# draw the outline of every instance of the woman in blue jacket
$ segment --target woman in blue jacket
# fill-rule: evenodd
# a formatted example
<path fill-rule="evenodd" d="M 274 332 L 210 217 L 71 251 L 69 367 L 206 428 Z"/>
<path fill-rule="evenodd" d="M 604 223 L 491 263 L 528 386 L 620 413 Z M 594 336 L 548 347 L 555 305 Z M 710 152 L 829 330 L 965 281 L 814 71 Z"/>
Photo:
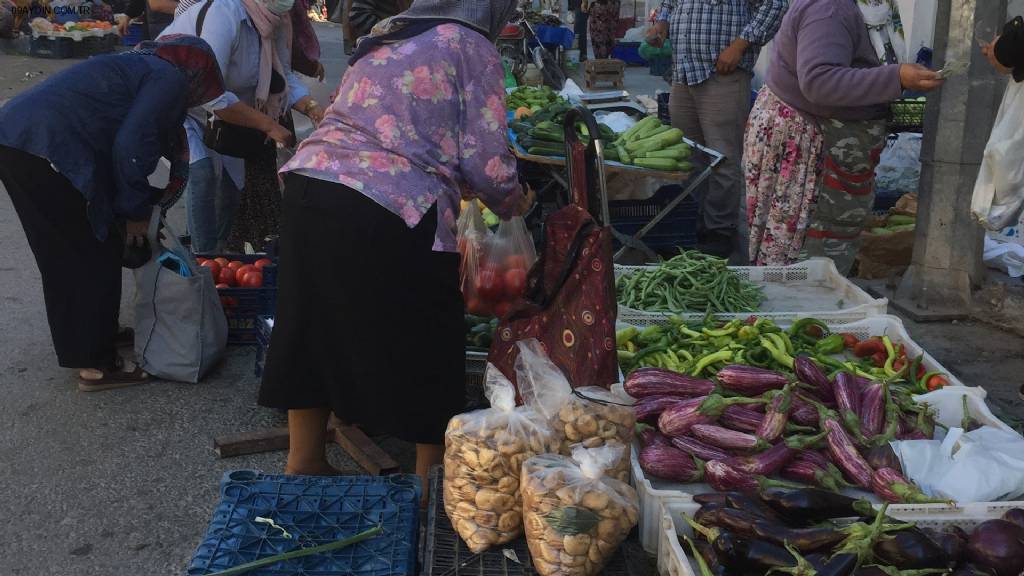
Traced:
<path fill-rule="evenodd" d="M 93 391 L 142 383 L 149 375 L 119 357 L 116 349 L 120 301 L 122 256 L 126 245 L 143 246 L 152 207 L 172 191 L 153 188 L 147 180 L 161 158 L 187 157 L 181 126 L 188 108 L 217 98 L 225 91 L 217 61 L 207 43 L 195 37 L 183 36 L 145 43 L 130 53 L 93 57 L 16 96 L 0 110 L 0 176 L 19 217 L 41 273 L 45 303 L 54 346 L 60 366 L 80 369 L 80 390 Z M 180 177 L 172 180 L 180 187 L 184 185 Z"/>

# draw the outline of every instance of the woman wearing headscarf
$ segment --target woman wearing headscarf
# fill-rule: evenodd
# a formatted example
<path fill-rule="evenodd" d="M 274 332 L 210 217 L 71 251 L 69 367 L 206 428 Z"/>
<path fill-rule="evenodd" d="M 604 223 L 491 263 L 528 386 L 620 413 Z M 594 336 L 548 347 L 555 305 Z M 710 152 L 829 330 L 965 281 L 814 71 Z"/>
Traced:
<path fill-rule="evenodd" d="M 620 0 L 591 0 L 589 4 L 589 27 L 591 46 L 592 44 L 595 59 L 609 59 L 615 45 L 621 5 Z M 585 46 L 580 48 L 585 51 Z"/>
<path fill-rule="evenodd" d="M 221 74 L 209 45 L 195 37 L 173 37 L 159 43 L 146 42 L 127 54 L 94 57 L 64 71 L 15 97 L 0 110 L 0 179 L 10 195 L 40 270 L 48 319 L 59 365 L 80 370 L 80 390 L 94 391 L 146 382 L 147 374 L 119 357 L 116 348 L 120 302 L 122 257 L 127 246 L 142 246 L 153 205 L 174 197 L 184 184 L 181 172 L 187 152 L 181 127 L 187 108 L 217 99 L 224 91 Z M 172 183 L 166 190 L 154 189 L 147 180 L 161 157 L 172 158 Z"/>
<path fill-rule="evenodd" d="M 888 102 L 900 97 L 904 89 L 927 92 L 943 84 L 938 74 L 917 64 L 882 64 L 857 0 L 792 0 L 777 34 L 766 85 L 761 91 L 748 120 L 744 145 L 743 166 L 747 190 L 747 217 L 750 230 L 749 257 L 754 265 L 786 265 L 810 256 L 830 256 L 841 273 L 847 274 L 852 266 L 860 235 L 874 198 L 874 170 L 885 142 Z"/>
<path fill-rule="evenodd" d="M 241 241 L 260 242 L 267 233 L 276 231 L 281 196 L 275 178 L 277 151 L 272 143 L 259 147 L 245 159 L 218 153 L 204 142 L 204 127 L 208 114 L 230 108 L 232 112 L 260 118 L 260 128 L 269 138 L 283 145 L 291 145 L 293 137 L 289 129 L 280 124 L 288 109 L 298 110 L 317 124 L 323 112 L 297 74 L 291 70 L 292 34 L 290 11 L 294 0 L 200 0 L 180 13 L 164 34 L 197 34 L 209 43 L 215 54 L 224 77 L 226 91 L 220 99 L 191 111 L 185 125 L 190 144 L 191 162 L 188 190 L 189 232 L 194 253 L 207 253 L 226 248 L 234 235 L 233 248 L 241 249 Z M 223 113 L 217 113 L 220 119 L 231 122 Z M 233 231 L 237 216 L 239 229 Z"/>
<path fill-rule="evenodd" d="M 296 154 L 283 168 L 285 187 L 278 283 L 278 308 L 260 396 L 262 405 L 289 410 L 290 448 L 287 473 L 321 474 L 332 472 L 324 457 L 324 433 L 329 412 L 372 433 L 386 433 L 417 444 L 417 471 L 426 479 L 428 467 L 440 460 L 445 423 L 464 408 L 464 322 L 455 229 L 462 191 L 471 191 L 501 217 L 522 214 L 532 203 L 532 194 L 524 194 L 517 177 L 515 160 L 507 148 L 502 63 L 493 42 L 515 12 L 516 0 L 416 0 L 408 10 L 382 23 L 360 41 L 335 99 L 318 129 L 301 144 Z"/>

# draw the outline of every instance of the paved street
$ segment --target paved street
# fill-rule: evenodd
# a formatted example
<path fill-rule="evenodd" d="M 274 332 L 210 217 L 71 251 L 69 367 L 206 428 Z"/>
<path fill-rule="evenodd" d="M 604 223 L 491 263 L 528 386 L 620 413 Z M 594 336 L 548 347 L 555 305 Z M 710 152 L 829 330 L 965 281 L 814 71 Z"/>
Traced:
<path fill-rule="evenodd" d="M 212 451 L 212 439 L 219 435 L 283 425 L 283 415 L 254 405 L 258 383 L 253 374 L 253 352 L 246 348 L 231 348 L 221 366 L 199 386 L 158 382 L 129 389 L 92 394 L 78 393 L 75 372 L 57 367 L 44 312 L 40 276 L 7 193 L 0 193 L 0 514 L 0 574 L 35 576 L 133 576 L 181 575 L 210 518 L 223 472 L 243 467 L 278 473 L 283 469 L 284 452 L 220 461 Z M 977 323 L 909 325 L 912 336 L 966 383 L 985 386 L 1003 407 L 1022 415 L 1016 392 L 1024 373 L 1024 339 Z M 0 54 L 0 102 L 70 63 Z M 314 86 L 316 98 L 325 104 L 345 62 L 337 25 L 319 25 L 329 82 Z M 124 274 L 123 323 L 131 325 L 132 277 Z M 409 446 L 389 441 L 381 444 L 404 463 L 410 463 Z M 337 449 L 331 449 L 332 463 L 355 474 L 359 469 Z M 181 228 L 183 207 L 177 206 L 172 221 Z"/>

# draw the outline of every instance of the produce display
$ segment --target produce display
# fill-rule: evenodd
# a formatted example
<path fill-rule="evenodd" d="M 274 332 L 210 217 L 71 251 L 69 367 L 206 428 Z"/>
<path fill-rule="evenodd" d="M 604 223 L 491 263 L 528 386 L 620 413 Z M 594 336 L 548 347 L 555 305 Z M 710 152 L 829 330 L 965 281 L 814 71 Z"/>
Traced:
<path fill-rule="evenodd" d="M 574 394 L 570 395 L 559 411 L 554 427 L 564 435 L 560 453 L 564 455 L 571 454 L 571 445 L 580 444 L 586 448 L 612 447 L 620 451 L 619 459 L 610 464 L 606 472 L 608 476 L 624 482 L 629 482 L 629 448 L 633 439 L 636 421 L 636 416 L 631 406 L 622 406 L 619 398 L 609 391 L 598 387 L 583 387 L 576 390 Z"/>
<path fill-rule="evenodd" d="M 793 490 L 767 490 L 755 495 L 737 491 L 698 495 L 693 499 L 702 506 L 692 517 L 682 517 L 693 529 L 695 538 L 681 537 L 684 549 L 688 548 L 702 575 L 790 574 L 794 576 L 923 576 L 929 574 L 953 574 L 957 576 L 1018 576 L 1024 569 L 1024 509 L 1008 510 L 1002 519 L 989 520 L 978 525 L 969 533 L 954 525 L 930 529 L 886 516 L 886 505 L 876 512 L 869 502 L 813 488 Z"/>
<path fill-rule="evenodd" d="M 616 280 L 617 301 L 622 305 L 633 309 L 651 312 L 684 313 L 689 312 L 718 313 L 753 312 L 757 310 L 763 299 L 762 291 L 757 285 L 743 280 L 727 267 L 727 260 L 696 251 L 688 251 L 681 249 L 680 254 L 656 266 L 620 275 Z"/>
<path fill-rule="evenodd" d="M 621 457 L 620 450 L 610 447 L 586 449 L 578 445 L 573 451 L 573 458 L 549 454 L 532 457 L 524 463 L 521 480 L 526 538 L 535 569 L 542 575 L 590 576 L 598 574 L 638 521 L 638 498 L 634 489 L 626 483 L 602 476 L 607 467 Z"/>
<path fill-rule="evenodd" d="M 224 257 L 210 259 L 199 257 L 196 262 L 211 274 L 218 289 L 239 287 L 244 288 L 258 288 L 263 286 L 263 268 L 274 263 L 269 258 L 262 258 L 249 265 L 237 260 L 229 260 Z"/>
<path fill-rule="evenodd" d="M 683 141 L 684 133 L 680 130 L 664 124 L 655 116 L 648 116 L 638 122 L 621 134 L 606 148 L 605 159 L 649 169 L 665 171 L 681 171 L 686 172 L 692 170 L 692 166 L 688 160 L 692 152 L 691 147 Z"/>
<path fill-rule="evenodd" d="M 517 119 L 522 118 L 541 111 L 545 107 L 557 103 L 566 103 L 550 86 L 535 87 L 529 86 L 522 86 L 510 92 L 506 98 L 506 106 L 509 111 L 514 111 Z"/>
<path fill-rule="evenodd" d="M 530 154 L 544 156 L 565 156 L 565 134 L 563 124 L 564 116 L 573 106 L 561 100 L 547 105 L 538 110 L 531 110 L 529 114 L 521 108 L 516 110 L 516 119 L 510 124 L 510 128 L 516 136 L 518 144 Z M 589 141 L 589 132 L 583 123 L 579 122 L 576 126 L 577 135 L 584 144 Z M 602 139 L 609 142 L 616 138 L 616 134 L 607 126 L 599 124 Z M 606 155 L 606 159 L 615 159 L 610 157 Z"/>
<path fill-rule="evenodd" d="M 882 235 L 905 231 L 911 231 L 915 229 L 916 223 L 916 217 L 914 216 L 899 214 L 891 214 L 886 219 L 883 226 L 879 226 L 869 229 L 870 234 Z"/>
<path fill-rule="evenodd" d="M 522 500 L 520 494 L 520 476 L 523 463 L 535 455 L 556 452 L 560 442 L 552 433 L 545 418 L 529 407 L 515 407 L 515 391 L 509 381 L 497 382 L 488 377 L 487 395 L 492 407 L 459 415 L 451 419 L 445 433 L 444 476 L 443 494 L 445 510 L 454 528 L 472 552 L 480 553 L 492 546 L 510 542 L 522 534 Z"/>
<path fill-rule="evenodd" d="M 921 357 L 909 358 L 904 347 L 884 336 L 861 341 L 851 334 L 831 334 L 822 322 L 804 318 L 785 331 L 765 319 L 734 322 L 723 325 L 688 326 L 679 322 L 668 327 L 626 328 L 618 334 L 626 392 L 636 399 L 637 420 L 657 427 L 643 430 L 639 464 L 647 473 L 674 481 L 705 482 L 718 491 L 753 490 L 795 482 L 836 490 L 853 487 L 874 491 L 877 496 L 889 502 L 942 502 L 927 496 L 905 478 L 889 445 L 890 440 L 932 438 L 935 424 L 928 406 L 916 404 L 911 396 L 946 385 L 946 376 L 923 369 Z"/>
<path fill-rule="evenodd" d="M 94 31 L 106 33 L 115 31 L 114 26 L 108 21 L 90 20 L 70 21 L 64 24 L 51 22 L 45 18 L 37 17 L 31 20 L 29 24 L 30 28 L 35 32 L 39 34 L 61 34 L 67 32 L 89 32 Z"/>
<path fill-rule="evenodd" d="M 485 317 L 469 314 L 465 314 L 466 337 L 465 342 L 466 348 L 482 351 L 488 351 L 499 319 L 492 317 Z"/>

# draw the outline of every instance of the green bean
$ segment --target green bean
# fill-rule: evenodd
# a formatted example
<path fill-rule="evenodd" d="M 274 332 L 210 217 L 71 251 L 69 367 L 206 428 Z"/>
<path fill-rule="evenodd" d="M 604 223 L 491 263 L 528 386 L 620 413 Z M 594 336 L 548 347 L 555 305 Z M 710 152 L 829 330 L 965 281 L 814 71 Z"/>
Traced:
<path fill-rule="evenodd" d="M 737 313 L 756 311 L 763 299 L 760 287 L 741 279 L 727 268 L 726 260 L 694 251 L 681 251 L 679 255 L 673 257 L 650 269 L 641 269 L 618 278 L 616 282 L 619 303 L 625 306 L 652 312 L 680 312 Z"/>

